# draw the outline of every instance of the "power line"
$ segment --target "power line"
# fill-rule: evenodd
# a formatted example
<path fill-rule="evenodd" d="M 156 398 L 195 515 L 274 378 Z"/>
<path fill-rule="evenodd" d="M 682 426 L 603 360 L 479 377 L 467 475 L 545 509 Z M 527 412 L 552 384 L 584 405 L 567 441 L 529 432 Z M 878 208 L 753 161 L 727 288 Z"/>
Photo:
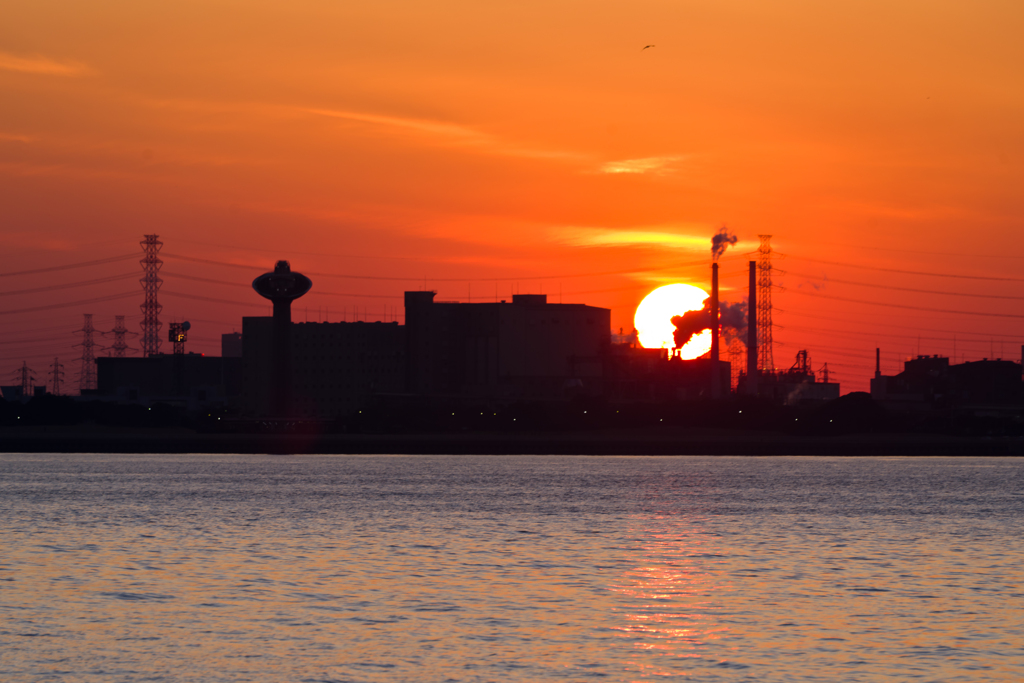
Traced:
<path fill-rule="evenodd" d="M 707 258 L 693 261 L 683 262 L 663 267 L 639 269 L 635 268 L 623 270 L 591 273 L 583 273 L 556 275 L 503 277 L 499 278 L 442 278 L 420 277 L 390 277 L 311 272 L 305 274 L 312 276 L 377 281 L 412 282 L 508 282 L 549 279 L 564 279 L 584 277 L 595 277 L 613 275 L 621 275 L 642 272 L 657 272 L 679 268 L 709 264 Z M 161 253 L 163 257 L 205 264 L 237 268 L 248 270 L 267 270 L 267 265 L 240 264 L 167 253 Z M 734 255 L 733 259 L 741 257 Z"/>
<path fill-rule="evenodd" d="M 829 265 L 884 272 L 925 276 L 988 281 L 1015 282 L 1024 282 L 1024 278 L 1001 277 L 989 276 L 978 276 L 948 273 L 940 273 L 887 268 L 875 266 L 871 266 L 816 259 L 808 257 L 791 257 L 800 260 L 807 261 Z"/>
<path fill-rule="evenodd" d="M 25 359 L 48 358 L 52 356 L 52 354 L 48 352 L 44 353 L 29 355 L 24 355 L 22 354 L 0 358 L 0 361 L 3 361 L 19 359 Z"/>
<path fill-rule="evenodd" d="M 0 296 L 6 296 L 30 294 L 35 293 L 100 284 L 138 277 L 138 273 L 125 273 L 117 275 L 76 282 L 40 287 L 29 289 L 0 292 Z"/>
<path fill-rule="evenodd" d="M 867 366 L 871 364 L 867 362 L 864 366 L 859 364 L 855 365 L 847 363 L 830 361 L 828 362 L 832 365 L 835 365 L 841 367 L 853 369 L 859 369 Z"/>
<path fill-rule="evenodd" d="M 245 246 L 216 244 L 178 238 L 174 241 L 209 247 L 221 248 L 239 251 L 279 254 L 286 250 L 289 255 L 296 255 L 337 258 L 370 259 L 393 260 L 423 262 L 424 258 L 418 257 L 354 254 L 334 254 L 322 252 L 300 252 L 287 249 L 262 249 Z"/>
<path fill-rule="evenodd" d="M 0 315 L 11 315 L 29 312 L 43 311 L 71 307 L 120 299 L 137 296 L 138 293 L 133 291 L 119 294 L 61 303 L 14 310 L 0 311 Z"/>
<path fill-rule="evenodd" d="M 176 278 L 235 287 L 251 290 L 252 288 L 250 283 L 240 282 L 232 282 L 196 276 L 191 276 L 177 273 L 164 272 L 160 273 L 165 277 Z M 338 292 L 326 291 L 314 289 L 310 291 L 310 295 L 317 295 L 338 296 L 368 298 L 395 299 L 403 299 L 403 296 L 346 293 Z"/>
<path fill-rule="evenodd" d="M 874 355 L 870 353 L 870 349 L 866 351 L 828 345 L 817 344 L 806 347 L 816 350 L 821 350 L 837 352 L 840 357 L 861 359 L 869 361 L 874 359 Z"/>
<path fill-rule="evenodd" d="M 31 334 L 49 332 L 57 330 L 66 331 L 68 327 L 67 322 L 66 324 L 45 327 L 31 328 L 26 329 L 24 328 L 19 328 L 18 331 L 24 334 Z M 124 317 L 127 319 L 133 319 L 141 317 L 141 314 L 136 314 L 134 315 L 128 315 Z M 51 319 L 49 316 L 45 319 Z"/>
<path fill-rule="evenodd" d="M 853 330 L 840 330 L 832 328 L 816 327 L 807 327 L 787 325 L 785 329 L 804 332 L 817 333 L 832 333 L 836 334 L 862 336 L 871 339 L 885 338 L 918 340 L 932 342 L 954 342 L 964 345 L 989 344 L 989 338 L 979 339 L 972 339 L 954 336 L 950 337 L 939 337 L 919 335 L 864 332 Z"/>
<path fill-rule="evenodd" d="M 950 296 L 956 296 L 969 297 L 1024 301 L 1024 296 L 1017 296 L 982 294 L 911 288 L 839 279 L 831 278 L 818 278 L 818 276 L 808 275 L 790 271 L 790 274 L 811 279 L 823 279 L 829 283 L 836 283 L 890 290 L 902 291 Z"/>
<path fill-rule="evenodd" d="M 959 258 L 993 258 L 1024 259 L 1024 256 L 1009 254 L 970 254 L 946 252 L 921 250 L 919 249 L 903 249 L 891 247 L 885 247 L 869 246 L 861 244 L 853 244 L 831 243 L 823 242 L 819 245 L 826 246 L 834 246 L 842 248 L 853 248 L 877 251 L 886 251 L 893 252 L 947 256 L 953 256 Z"/>
<path fill-rule="evenodd" d="M 0 273 L 0 277 L 7 277 L 28 275 L 47 272 L 51 272 L 98 265 L 137 258 L 137 254 L 127 254 L 123 255 L 89 261 L 62 265 L 16 272 Z"/>
<path fill-rule="evenodd" d="M 1001 333 L 991 333 L 964 331 L 958 331 L 942 329 L 914 327 L 903 325 L 896 325 L 889 323 L 881 323 L 881 326 L 896 329 L 902 329 L 935 332 L 958 335 L 969 335 L 978 336 L 986 338 L 1005 338 L 1009 340 L 1024 340 L 1024 335 L 1009 335 Z M 852 321 L 849 317 L 841 318 L 831 317 L 814 313 L 804 312 L 790 309 L 785 312 L 789 315 L 795 315 L 798 317 L 808 317 L 817 320 L 828 320 L 834 322 L 843 322 L 848 323 Z M 878 323 L 877 319 L 873 322 Z"/>
<path fill-rule="evenodd" d="M 175 278 L 247 289 L 251 289 L 251 285 L 243 282 L 234 282 L 170 272 L 160 271 L 163 277 Z M 310 296 L 322 295 L 333 296 L 342 296 L 358 298 L 403 299 L 403 296 L 365 294 L 325 291 L 314 288 L 309 292 Z M 577 291 L 562 292 L 562 296 L 573 296 L 585 294 L 604 293 L 626 291 L 647 290 L 647 285 L 635 284 L 622 287 Z"/>
<path fill-rule="evenodd" d="M 66 335 L 61 337 L 56 337 L 36 339 L 18 340 L 10 340 L 6 339 L 0 342 L 0 345 L 19 344 L 39 343 L 46 342 L 54 342 L 68 339 Z"/>
<path fill-rule="evenodd" d="M 189 317 L 189 322 L 198 322 L 205 323 L 213 325 L 221 325 L 229 327 L 239 327 L 241 323 L 231 323 L 223 321 L 216 321 Z"/>
<path fill-rule="evenodd" d="M 163 290 L 162 294 L 167 296 L 183 298 L 206 302 L 228 304 L 238 306 L 254 307 L 264 309 L 270 308 L 264 303 L 246 302 L 242 302 L 198 295 L 194 295 Z"/>
<path fill-rule="evenodd" d="M 789 293 L 810 297 L 827 299 L 846 302 L 910 310 L 916 310 L 948 314 L 954 314 L 1005 318 L 1024 319 L 1024 315 L 1019 314 L 999 313 L 992 313 L 976 311 L 963 311 L 944 309 L 939 309 L 891 303 L 869 301 L 816 293 L 793 291 Z"/>

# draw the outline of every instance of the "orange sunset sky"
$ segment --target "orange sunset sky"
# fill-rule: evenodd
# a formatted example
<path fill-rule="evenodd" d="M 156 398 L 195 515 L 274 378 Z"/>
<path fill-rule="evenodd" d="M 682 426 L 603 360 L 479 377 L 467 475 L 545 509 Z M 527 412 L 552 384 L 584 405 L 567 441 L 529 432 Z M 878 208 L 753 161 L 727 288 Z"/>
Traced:
<path fill-rule="evenodd" d="M 294 320 L 401 319 L 403 290 L 430 288 L 443 300 L 491 300 L 529 291 L 611 309 L 613 328 L 630 329 L 638 302 L 657 285 L 679 282 L 708 287 L 710 236 L 724 223 L 741 239 L 722 259 L 723 300 L 746 300 L 746 261 L 764 233 L 776 248 L 775 366 L 789 368 L 798 349 L 808 349 L 815 370 L 826 362 L 846 391 L 866 389 L 878 345 L 887 374 L 913 353 L 1020 359 L 1024 330 L 1024 6 L 1019 0 L 834 0 L 681 0 L 476 2 L 447 0 L 173 2 L 0 1 L 0 373 L 4 385 L 25 360 L 42 385 L 55 355 L 64 363 L 68 388 L 74 392 L 82 313 L 93 313 L 97 330 L 110 330 L 118 313 L 139 331 L 139 239 L 156 232 L 164 243 L 163 322 L 191 320 L 190 351 L 219 354 L 219 334 L 239 329 L 242 315 L 266 315 L 269 309 L 249 284 L 281 257 L 313 279 L 313 291 L 294 306 Z M 18 275 L 26 271 L 124 256 L 96 265 Z"/>

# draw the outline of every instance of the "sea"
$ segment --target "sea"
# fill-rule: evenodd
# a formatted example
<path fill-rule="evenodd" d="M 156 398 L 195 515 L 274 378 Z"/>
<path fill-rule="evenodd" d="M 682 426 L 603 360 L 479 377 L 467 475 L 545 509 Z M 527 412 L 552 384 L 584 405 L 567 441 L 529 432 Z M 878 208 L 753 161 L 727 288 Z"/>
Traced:
<path fill-rule="evenodd" d="M 4 454 L 0 456 L 0 681 L 415 682 L 470 681 L 923 681 L 1024 681 L 1024 459 L 987 458 L 347 456 Z"/>

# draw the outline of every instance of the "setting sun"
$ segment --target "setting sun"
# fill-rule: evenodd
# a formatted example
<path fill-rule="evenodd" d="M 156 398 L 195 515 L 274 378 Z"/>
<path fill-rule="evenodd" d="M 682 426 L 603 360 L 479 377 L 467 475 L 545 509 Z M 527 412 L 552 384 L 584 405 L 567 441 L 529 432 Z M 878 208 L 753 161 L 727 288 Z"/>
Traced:
<path fill-rule="evenodd" d="M 678 283 L 659 287 L 646 296 L 637 307 L 634 322 L 640 344 L 646 348 L 674 348 L 674 326 L 671 320 L 673 316 L 680 316 L 689 311 L 700 310 L 708 295 L 704 290 L 692 285 Z M 695 336 L 681 348 L 680 356 L 686 360 L 697 358 L 708 352 L 711 347 L 711 330 L 705 330 Z"/>

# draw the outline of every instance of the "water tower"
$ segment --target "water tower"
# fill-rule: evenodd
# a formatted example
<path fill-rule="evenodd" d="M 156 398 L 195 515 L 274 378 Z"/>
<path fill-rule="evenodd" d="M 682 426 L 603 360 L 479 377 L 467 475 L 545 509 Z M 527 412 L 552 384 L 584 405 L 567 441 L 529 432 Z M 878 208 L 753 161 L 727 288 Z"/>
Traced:
<path fill-rule="evenodd" d="M 272 368 L 271 389 L 272 393 L 271 410 L 274 416 L 285 417 L 290 415 L 291 302 L 305 294 L 310 290 L 312 284 L 310 279 L 299 273 L 291 271 L 289 261 L 281 260 L 276 263 L 274 272 L 262 274 L 253 281 L 253 287 L 257 293 L 273 302 Z"/>

